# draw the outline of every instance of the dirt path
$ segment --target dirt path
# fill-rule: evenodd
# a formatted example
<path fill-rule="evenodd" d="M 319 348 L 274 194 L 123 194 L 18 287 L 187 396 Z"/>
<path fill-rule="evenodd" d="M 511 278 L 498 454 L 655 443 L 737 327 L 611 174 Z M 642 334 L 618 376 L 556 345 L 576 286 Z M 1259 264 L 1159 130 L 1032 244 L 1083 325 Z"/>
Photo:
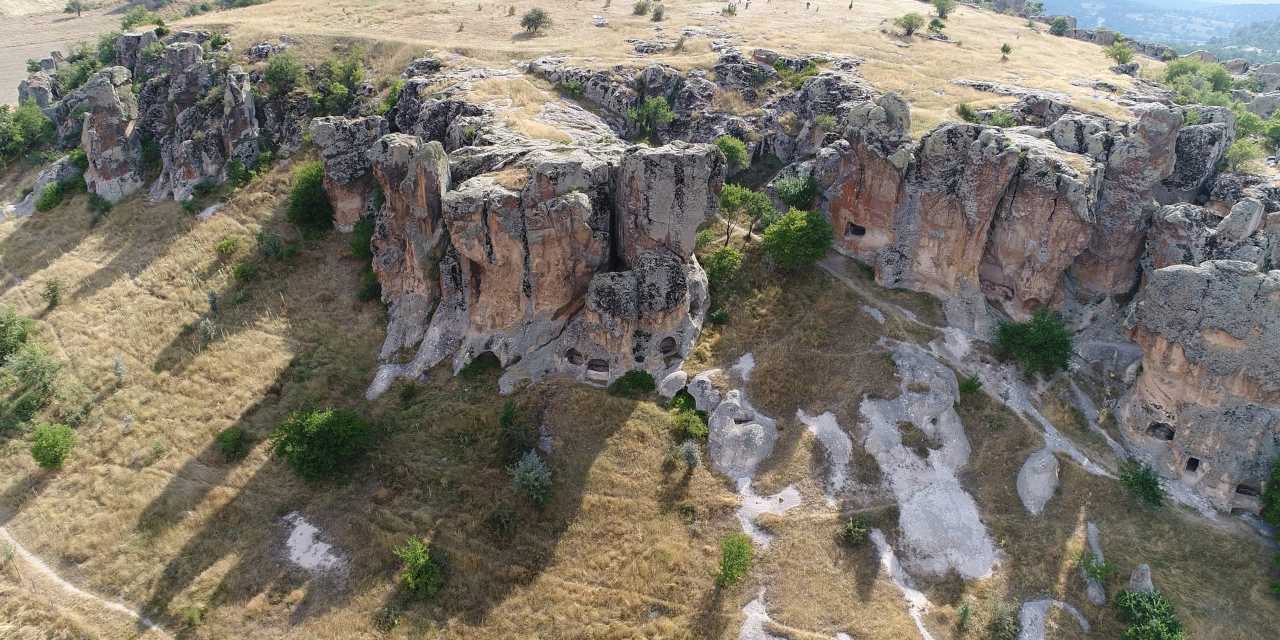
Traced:
<path fill-rule="evenodd" d="M 86 12 L 80 18 L 60 12 L 13 16 L 0 14 L 0 104 L 16 104 L 18 99 L 17 86 L 26 76 L 26 60 L 30 58 L 39 59 L 47 56 L 53 50 L 67 51 L 73 43 L 95 40 L 99 34 L 119 30 L 120 10 L 108 1 L 105 5 Z"/>
<path fill-rule="evenodd" d="M 83 590 L 59 576 L 50 566 L 23 546 L 4 528 L 0 526 L 0 545 L 10 548 L 24 587 L 54 608 L 79 613 L 95 626 L 124 630 L 132 628 L 133 632 L 129 637 L 169 639 L 173 637 L 135 610 L 124 605 Z"/>

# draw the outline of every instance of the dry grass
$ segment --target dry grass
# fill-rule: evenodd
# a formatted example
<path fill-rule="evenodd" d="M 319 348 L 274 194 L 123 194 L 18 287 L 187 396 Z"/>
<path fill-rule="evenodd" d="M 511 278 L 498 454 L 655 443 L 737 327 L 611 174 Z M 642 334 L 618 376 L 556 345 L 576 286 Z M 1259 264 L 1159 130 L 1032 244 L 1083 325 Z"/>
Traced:
<path fill-rule="evenodd" d="M 182 20 L 182 24 L 231 26 L 241 47 L 278 32 L 284 23 L 292 35 L 348 38 L 352 33 L 373 34 L 388 46 L 427 47 L 474 62 L 497 64 L 549 54 L 566 55 L 587 66 L 664 62 L 683 69 L 710 66 L 717 55 L 689 40 L 681 51 L 668 50 L 654 56 L 635 58 L 627 38 L 653 39 L 660 32 L 672 40 L 685 25 L 733 33 L 743 48 L 766 47 L 788 53 L 829 52 L 863 57 L 863 74 L 880 90 L 900 92 L 912 105 L 913 130 L 917 135 L 941 122 L 957 120 L 952 108 L 963 101 L 986 107 L 1002 100 L 952 83 L 956 78 L 987 80 L 1058 92 L 1070 96 L 1078 108 L 1124 119 L 1128 113 L 1110 98 L 1087 86 L 1100 78 L 1125 89 L 1132 80 L 1111 73 L 1101 47 L 1032 30 L 1024 20 L 963 6 L 949 18 L 947 32 L 953 43 L 903 38 L 890 32 L 892 19 L 907 12 L 925 10 L 917 0 L 848 3 L 843 0 L 817 0 L 809 12 L 794 2 L 756 2 L 733 18 L 720 15 L 721 1 L 667 0 L 665 22 L 657 24 L 631 14 L 630 2 L 605 3 L 552 0 L 482 3 L 450 1 L 421 5 L 375 0 L 342 0 L 320 3 L 310 0 L 276 0 L 266 4 Z M 528 37 L 518 28 L 519 17 L 532 6 L 544 7 L 555 22 L 543 35 Z M 1006 41 L 1015 49 L 1009 60 L 1001 63 L 999 49 Z M 610 21 L 606 28 L 591 27 L 592 15 L 603 15 Z M 1159 67 L 1159 63 L 1143 60 L 1144 66 Z M 516 15 L 506 15 L 513 5 Z"/>

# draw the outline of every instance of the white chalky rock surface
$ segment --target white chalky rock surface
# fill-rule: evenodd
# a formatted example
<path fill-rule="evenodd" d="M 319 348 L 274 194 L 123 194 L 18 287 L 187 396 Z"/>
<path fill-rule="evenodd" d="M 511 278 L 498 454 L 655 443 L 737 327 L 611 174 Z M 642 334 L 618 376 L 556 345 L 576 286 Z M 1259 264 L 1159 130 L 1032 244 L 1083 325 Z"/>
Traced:
<path fill-rule="evenodd" d="M 1049 599 L 1025 602 L 1022 606 L 1019 617 L 1021 628 L 1018 640 L 1045 640 L 1046 619 L 1051 607 L 1058 607 L 1068 612 L 1077 622 L 1085 633 L 1090 632 L 1090 626 L 1087 620 L 1076 608 L 1064 602 Z"/>
<path fill-rule="evenodd" d="M 739 640 L 785 640 L 766 632 L 765 627 L 771 620 L 766 610 L 765 595 L 765 590 L 761 588 L 757 597 L 743 607 L 744 620 L 738 636 Z"/>
<path fill-rule="evenodd" d="M 921 636 L 922 640 L 934 640 L 933 636 L 929 633 L 924 623 L 924 617 L 930 606 L 928 599 L 923 593 L 915 588 L 910 577 L 903 569 L 893 549 L 888 543 L 882 531 L 874 528 L 870 533 L 870 538 L 875 546 L 879 555 L 881 567 L 887 574 L 903 595 L 908 607 L 908 613 L 915 623 Z"/>
<path fill-rule="evenodd" d="M 914 344 L 894 344 L 892 353 L 900 379 L 901 396 L 890 400 L 864 399 L 859 409 L 868 426 L 864 447 L 874 457 L 899 504 L 902 535 L 901 551 L 903 562 L 913 573 L 941 576 L 953 569 L 964 579 L 976 579 L 990 575 L 996 559 L 996 549 L 981 519 L 975 501 L 960 484 L 956 474 L 969 460 L 970 446 L 954 407 L 958 394 L 958 385 L 954 373 Z M 924 459 L 902 444 L 899 422 L 909 422 L 941 446 Z"/>
<path fill-rule="evenodd" d="M 1033 515 L 1039 515 L 1055 493 L 1059 482 L 1059 463 L 1052 450 L 1046 447 L 1032 454 L 1023 464 L 1018 474 L 1016 484 L 1019 497 L 1026 510 Z"/>
<path fill-rule="evenodd" d="M 686 386 L 688 375 L 685 371 L 677 370 L 666 376 L 658 386 L 658 392 L 660 396 L 666 399 L 670 399 Z"/>
<path fill-rule="evenodd" d="M 789 486 L 772 496 L 759 496 L 752 490 L 750 479 L 739 479 L 738 484 L 738 492 L 742 503 L 735 513 L 744 531 L 758 547 L 767 548 L 772 539 L 771 535 L 756 525 L 755 520 L 762 514 L 782 515 L 801 504 L 801 495 L 794 486 Z"/>
<path fill-rule="evenodd" d="M 345 561 L 341 554 L 331 545 L 319 540 L 320 530 L 305 519 L 300 513 L 295 511 L 284 516 L 283 520 L 290 527 L 286 545 L 290 562 L 312 573 L 324 573 L 344 569 Z"/>
<path fill-rule="evenodd" d="M 852 453 L 852 440 L 841 428 L 833 414 L 829 411 L 812 417 L 801 410 L 797 410 L 797 420 L 808 427 L 823 446 L 828 467 L 826 481 L 826 495 L 828 503 L 834 505 L 835 497 L 844 487 L 847 480 L 848 468 Z"/>
<path fill-rule="evenodd" d="M 711 381 L 711 377 L 721 373 L 721 369 L 711 369 L 698 374 L 688 383 L 687 390 L 694 399 L 696 409 L 710 413 L 718 406 L 721 400 L 721 395 Z"/>

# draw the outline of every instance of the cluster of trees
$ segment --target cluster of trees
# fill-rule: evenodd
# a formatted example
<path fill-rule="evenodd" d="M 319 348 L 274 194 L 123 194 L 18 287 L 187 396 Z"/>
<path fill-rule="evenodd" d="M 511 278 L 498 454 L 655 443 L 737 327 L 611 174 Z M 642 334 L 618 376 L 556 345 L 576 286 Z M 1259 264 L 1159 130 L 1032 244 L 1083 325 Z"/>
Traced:
<path fill-rule="evenodd" d="M 1250 80 L 1236 80 L 1221 64 L 1204 62 L 1196 58 L 1181 58 L 1171 62 L 1165 67 L 1164 81 L 1175 94 L 1175 102 L 1185 105 L 1221 106 L 1230 108 L 1236 119 L 1236 140 L 1227 153 L 1226 159 L 1227 168 L 1233 171 L 1251 170 L 1266 153 L 1280 145 L 1280 111 L 1265 119 L 1249 111 L 1244 103 L 1234 97 L 1232 92 L 1236 89 L 1257 90 L 1257 86 Z M 1192 125 L 1201 123 L 1198 112 L 1187 111 L 1187 124 Z"/>

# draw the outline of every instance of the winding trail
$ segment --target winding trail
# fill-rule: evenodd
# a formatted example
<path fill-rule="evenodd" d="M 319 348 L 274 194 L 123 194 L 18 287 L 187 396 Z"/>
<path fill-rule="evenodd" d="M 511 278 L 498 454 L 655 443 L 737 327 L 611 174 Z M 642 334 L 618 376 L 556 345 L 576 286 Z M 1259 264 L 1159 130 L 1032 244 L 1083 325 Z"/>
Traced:
<path fill-rule="evenodd" d="M 87 604 L 110 618 L 122 619 L 140 628 L 139 637 L 147 637 L 173 639 L 172 635 L 136 610 L 116 601 L 111 600 L 84 590 L 64 579 L 45 562 L 22 545 L 4 528 L 0 526 L 0 542 L 12 549 L 15 563 L 35 574 L 26 576 L 33 582 L 39 582 L 41 595 L 54 604 L 78 602 Z"/>

